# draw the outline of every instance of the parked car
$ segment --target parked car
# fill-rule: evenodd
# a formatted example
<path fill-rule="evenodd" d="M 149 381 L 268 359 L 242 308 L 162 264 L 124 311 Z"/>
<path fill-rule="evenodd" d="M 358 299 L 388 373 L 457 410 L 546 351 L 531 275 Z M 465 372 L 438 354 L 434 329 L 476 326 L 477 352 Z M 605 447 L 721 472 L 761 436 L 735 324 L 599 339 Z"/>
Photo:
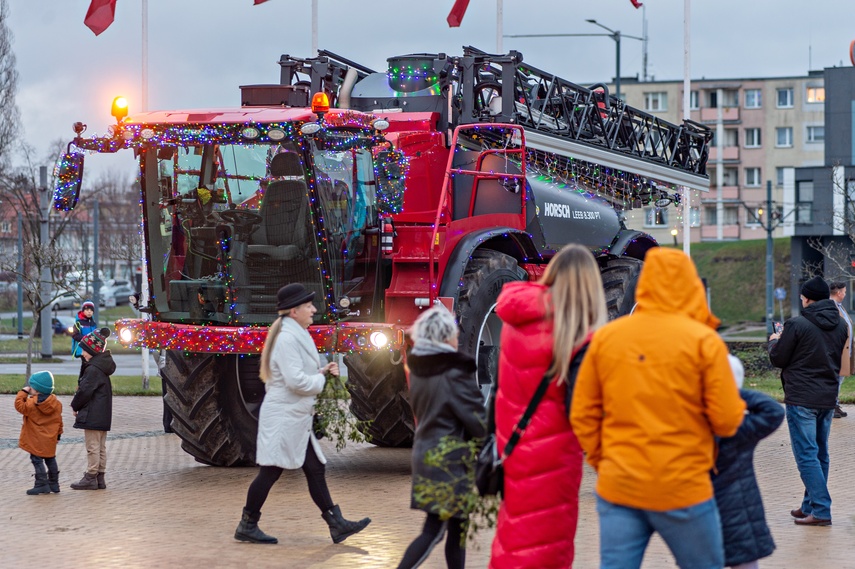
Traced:
<path fill-rule="evenodd" d="M 121 279 L 112 279 L 99 289 L 100 302 L 102 306 L 112 304 L 108 299 L 113 298 L 116 305 L 122 305 L 130 303 L 128 297 L 135 292 L 129 280 Z"/>
<path fill-rule="evenodd" d="M 50 304 L 51 309 L 69 309 L 74 308 L 80 305 L 82 301 L 76 292 L 65 292 L 58 297 L 53 301 Z"/>
<path fill-rule="evenodd" d="M 75 318 L 67 316 L 56 316 L 52 318 L 52 323 L 55 335 L 66 335 L 70 336 L 74 333 Z"/>

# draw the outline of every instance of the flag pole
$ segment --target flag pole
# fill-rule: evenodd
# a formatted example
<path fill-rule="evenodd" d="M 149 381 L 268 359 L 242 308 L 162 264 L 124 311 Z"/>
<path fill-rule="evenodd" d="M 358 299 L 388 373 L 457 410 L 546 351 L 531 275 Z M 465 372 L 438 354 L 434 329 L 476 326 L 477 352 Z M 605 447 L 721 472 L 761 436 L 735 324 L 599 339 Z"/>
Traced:
<path fill-rule="evenodd" d="M 318 52 L 318 0 L 311 0 L 311 18 L 312 38 L 311 53 L 310 57 L 316 57 Z"/>
<path fill-rule="evenodd" d="M 690 118 L 691 89 L 690 70 L 690 0 L 684 0 L 684 58 L 683 99 L 683 116 L 684 120 Z M 682 202 L 683 206 L 683 249 L 686 255 L 690 255 L 691 229 L 691 196 L 689 186 L 684 186 Z"/>
<path fill-rule="evenodd" d="M 142 39 L 141 73 L 141 90 L 140 111 L 148 111 L 148 0 L 141 0 L 142 11 L 141 24 L 142 28 L 141 33 Z"/>
<path fill-rule="evenodd" d="M 496 35 L 496 54 L 503 54 L 503 0 L 497 0 L 497 7 L 496 24 L 497 28 Z"/>

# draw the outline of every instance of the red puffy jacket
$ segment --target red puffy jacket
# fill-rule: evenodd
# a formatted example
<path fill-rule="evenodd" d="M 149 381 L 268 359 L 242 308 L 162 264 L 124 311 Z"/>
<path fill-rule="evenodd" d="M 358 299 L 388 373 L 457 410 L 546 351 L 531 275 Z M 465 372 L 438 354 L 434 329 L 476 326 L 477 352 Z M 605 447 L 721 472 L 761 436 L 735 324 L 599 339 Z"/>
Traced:
<path fill-rule="evenodd" d="M 552 382 L 540 403 L 528 427 L 511 455 L 504 463 L 504 494 L 498 517 L 490 564 L 491 569 L 566 568 L 572 566 L 578 511 L 578 496 L 582 475 L 583 452 L 571 428 L 565 401 L 566 386 Z M 546 307 L 551 301 L 547 287 L 529 282 L 515 282 L 506 284 L 499 297 L 496 311 L 505 324 L 502 330 L 498 388 L 496 396 L 496 429 L 499 450 L 503 448 L 530 401 L 552 359 L 552 319 L 546 319 Z"/>

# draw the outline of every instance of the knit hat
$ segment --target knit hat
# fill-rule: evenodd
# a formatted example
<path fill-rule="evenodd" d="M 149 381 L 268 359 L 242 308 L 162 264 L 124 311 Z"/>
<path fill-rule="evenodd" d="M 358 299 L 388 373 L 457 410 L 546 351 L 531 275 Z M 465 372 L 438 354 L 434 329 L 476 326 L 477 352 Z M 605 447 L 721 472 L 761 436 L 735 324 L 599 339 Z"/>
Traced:
<path fill-rule="evenodd" d="M 54 377 L 50 371 L 40 371 L 33 374 L 28 381 L 29 386 L 40 393 L 48 395 L 54 392 Z"/>
<path fill-rule="evenodd" d="M 279 289 L 277 296 L 277 311 L 286 310 L 293 308 L 310 301 L 314 299 L 316 293 L 308 291 L 301 283 L 292 283 Z"/>
<path fill-rule="evenodd" d="M 802 286 L 800 291 L 801 295 L 810 300 L 817 301 L 828 299 L 830 296 L 830 288 L 824 279 L 818 276 L 816 276 L 805 282 Z"/>
<path fill-rule="evenodd" d="M 87 307 L 92 309 L 94 311 L 95 307 L 94 303 L 90 300 L 87 300 L 82 303 L 81 307 L 81 311 L 85 310 Z"/>
<path fill-rule="evenodd" d="M 79 345 L 86 351 L 92 355 L 96 355 L 103 352 L 106 347 L 106 338 L 110 336 L 110 329 L 105 327 L 98 330 L 94 330 L 82 338 Z"/>

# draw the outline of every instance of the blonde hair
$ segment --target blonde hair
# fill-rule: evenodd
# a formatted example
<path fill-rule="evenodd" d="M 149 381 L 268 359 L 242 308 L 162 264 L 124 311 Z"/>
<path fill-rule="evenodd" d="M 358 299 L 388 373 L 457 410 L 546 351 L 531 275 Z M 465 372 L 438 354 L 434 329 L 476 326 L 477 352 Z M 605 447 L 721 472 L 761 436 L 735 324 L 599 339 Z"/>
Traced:
<path fill-rule="evenodd" d="M 271 354 L 277 337 L 281 329 L 283 318 L 288 317 L 290 310 L 279 312 L 279 317 L 269 327 L 261 355 L 261 362 L 259 375 L 262 382 L 265 384 L 271 375 L 270 364 Z"/>
<path fill-rule="evenodd" d="M 607 319 L 607 311 L 602 281 L 598 264 L 592 253 L 582 245 L 572 244 L 560 250 L 549 263 L 544 274 L 539 283 L 548 287 L 551 297 L 551 307 L 547 301 L 547 317 L 553 319 L 553 362 L 547 373 L 555 375 L 559 384 L 566 381 L 573 349 L 582 342 L 588 334 L 604 324 Z"/>

